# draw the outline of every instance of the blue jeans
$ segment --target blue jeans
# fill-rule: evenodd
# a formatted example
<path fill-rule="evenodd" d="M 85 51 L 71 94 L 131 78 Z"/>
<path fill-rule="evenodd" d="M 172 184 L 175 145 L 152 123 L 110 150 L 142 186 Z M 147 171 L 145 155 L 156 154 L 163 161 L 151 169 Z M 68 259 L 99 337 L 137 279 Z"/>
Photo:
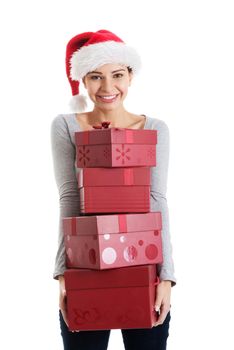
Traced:
<path fill-rule="evenodd" d="M 158 326 L 151 329 L 121 329 L 125 350 L 166 350 L 167 339 L 169 335 L 169 325 L 171 317 L 169 312 L 163 324 Z M 61 311 L 59 311 L 60 324 L 62 337 L 64 346 L 64 350 L 107 350 L 110 333 L 110 330 L 87 331 L 71 332 L 69 331 L 67 326 L 62 317 Z"/>

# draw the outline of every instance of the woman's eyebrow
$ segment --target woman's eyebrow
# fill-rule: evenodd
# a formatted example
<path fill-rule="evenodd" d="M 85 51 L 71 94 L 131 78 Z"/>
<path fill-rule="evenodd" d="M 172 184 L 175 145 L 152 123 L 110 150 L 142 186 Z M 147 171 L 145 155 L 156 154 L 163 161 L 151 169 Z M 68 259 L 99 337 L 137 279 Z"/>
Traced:
<path fill-rule="evenodd" d="M 124 71 L 125 73 L 125 69 L 119 69 L 111 72 L 113 73 L 120 72 L 120 71 Z"/>
<path fill-rule="evenodd" d="M 94 71 L 90 72 L 88 72 L 87 75 L 90 74 L 104 74 L 102 72 Z"/>
<path fill-rule="evenodd" d="M 93 72 L 88 72 L 87 75 L 90 74 L 101 74 L 101 75 L 104 73 L 96 71 L 91 71 Z M 115 73 L 122 71 L 126 72 L 125 71 L 125 69 L 119 69 L 111 72 L 112 74 Z"/>

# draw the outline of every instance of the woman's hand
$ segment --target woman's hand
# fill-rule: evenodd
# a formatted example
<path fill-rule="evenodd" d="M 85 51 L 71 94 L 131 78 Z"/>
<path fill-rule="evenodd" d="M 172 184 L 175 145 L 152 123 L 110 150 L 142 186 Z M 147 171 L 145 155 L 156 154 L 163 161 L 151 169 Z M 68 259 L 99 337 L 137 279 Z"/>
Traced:
<path fill-rule="evenodd" d="M 171 286 L 171 281 L 163 280 L 158 284 L 156 293 L 155 310 L 159 315 L 158 319 L 154 326 L 162 325 L 170 309 Z"/>
<path fill-rule="evenodd" d="M 67 310 L 66 297 L 66 293 L 64 277 L 65 276 L 61 275 L 59 277 L 59 307 L 60 309 L 64 320 L 68 327 Z"/>

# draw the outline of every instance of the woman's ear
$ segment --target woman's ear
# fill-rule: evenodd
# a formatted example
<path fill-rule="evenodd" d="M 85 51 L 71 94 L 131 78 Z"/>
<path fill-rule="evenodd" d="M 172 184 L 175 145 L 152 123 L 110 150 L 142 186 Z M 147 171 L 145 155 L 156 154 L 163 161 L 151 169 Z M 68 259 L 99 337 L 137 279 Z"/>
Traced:
<path fill-rule="evenodd" d="M 131 72 L 129 72 L 129 86 L 131 86 L 132 81 L 133 77 L 133 73 Z"/>
<path fill-rule="evenodd" d="M 82 80 L 84 87 L 87 88 L 86 86 L 85 77 L 83 77 Z"/>

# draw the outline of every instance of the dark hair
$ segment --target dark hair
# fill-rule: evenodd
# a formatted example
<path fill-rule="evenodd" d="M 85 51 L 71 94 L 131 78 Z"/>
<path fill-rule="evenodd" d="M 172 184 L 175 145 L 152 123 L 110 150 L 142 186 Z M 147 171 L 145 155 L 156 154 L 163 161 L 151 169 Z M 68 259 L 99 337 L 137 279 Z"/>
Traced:
<path fill-rule="evenodd" d="M 129 73 L 132 73 L 132 69 L 129 65 L 127 68 Z"/>

